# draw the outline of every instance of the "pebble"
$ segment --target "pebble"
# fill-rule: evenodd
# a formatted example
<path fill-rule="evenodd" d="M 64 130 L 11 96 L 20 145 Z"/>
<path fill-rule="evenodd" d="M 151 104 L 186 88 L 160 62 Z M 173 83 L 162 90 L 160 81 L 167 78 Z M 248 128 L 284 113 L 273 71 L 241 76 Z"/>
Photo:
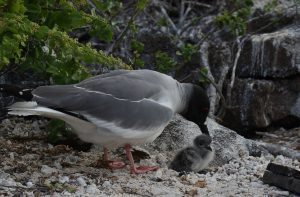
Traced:
<path fill-rule="evenodd" d="M 10 154 L 9 152 L 10 159 L 13 160 L 14 160 L 14 153 L 12 151 Z"/>
<path fill-rule="evenodd" d="M 0 171 L 0 179 L 7 179 L 10 175 L 7 173 Z"/>
<path fill-rule="evenodd" d="M 104 187 L 110 187 L 111 185 L 110 181 L 104 181 L 102 185 Z"/>
<path fill-rule="evenodd" d="M 71 164 L 75 164 L 79 161 L 79 157 L 77 156 L 71 155 L 70 155 L 66 156 L 66 158 L 64 160 L 65 163 Z"/>
<path fill-rule="evenodd" d="M 7 178 L 9 179 L 0 179 L 0 185 L 3 186 L 15 186 L 18 184 L 11 178 Z"/>
<path fill-rule="evenodd" d="M 153 179 L 161 179 L 163 174 L 161 169 L 158 169 L 155 173 L 153 177 Z"/>
<path fill-rule="evenodd" d="M 58 169 L 62 170 L 63 168 L 60 162 L 61 161 L 56 160 L 54 163 L 54 166 Z"/>
<path fill-rule="evenodd" d="M 65 176 L 61 176 L 63 177 L 59 177 L 59 182 L 63 184 L 64 183 L 68 183 L 69 181 L 69 177 Z"/>
<path fill-rule="evenodd" d="M 83 187 L 87 185 L 84 179 L 85 178 L 79 177 L 78 176 L 77 181 L 79 184 L 79 185 L 83 186 Z"/>
<path fill-rule="evenodd" d="M 250 182 L 250 186 L 254 188 L 262 188 L 263 187 L 262 183 L 258 182 Z"/>
<path fill-rule="evenodd" d="M 58 170 L 54 168 L 52 168 L 46 165 L 42 165 L 41 171 L 43 174 L 50 175 L 50 174 L 58 172 Z"/>
<path fill-rule="evenodd" d="M 67 191 L 63 191 L 62 194 L 62 196 L 72 196 L 72 194 L 71 193 Z"/>
<path fill-rule="evenodd" d="M 86 193 L 91 194 L 96 194 L 100 192 L 100 191 L 95 184 L 90 184 L 92 185 L 88 185 L 86 189 Z"/>
<path fill-rule="evenodd" d="M 26 186 L 29 188 L 31 188 L 33 185 L 34 184 L 30 181 L 26 183 Z"/>
<path fill-rule="evenodd" d="M 287 191 L 271 191 L 270 190 L 269 195 L 276 196 L 288 196 L 291 194 Z"/>

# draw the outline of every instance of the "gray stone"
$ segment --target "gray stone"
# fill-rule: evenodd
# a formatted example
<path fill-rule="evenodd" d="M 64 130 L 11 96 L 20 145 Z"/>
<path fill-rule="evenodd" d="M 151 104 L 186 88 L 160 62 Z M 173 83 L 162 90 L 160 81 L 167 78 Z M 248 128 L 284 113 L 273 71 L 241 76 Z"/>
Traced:
<path fill-rule="evenodd" d="M 263 129 L 273 126 L 279 126 L 289 128 L 297 127 L 300 123 L 300 58 L 299 54 L 300 48 L 300 29 L 298 25 L 293 27 L 276 30 L 270 33 L 258 34 L 250 36 L 245 40 L 237 63 L 234 87 L 231 91 L 231 106 L 234 108 L 229 108 L 226 112 L 225 117 L 222 119 L 225 126 L 240 132 L 245 132 Z M 209 63 L 210 69 L 217 84 L 221 79 L 220 74 L 223 67 L 232 66 L 236 54 L 236 50 L 232 51 L 231 47 L 223 41 L 223 44 L 214 45 L 210 44 Z M 258 18 L 255 23 L 253 20 L 252 26 L 253 32 L 264 24 L 257 24 L 260 22 L 265 23 Z M 232 81 L 227 80 L 222 89 L 226 91 L 226 85 Z M 291 19 L 291 12 L 285 13 L 287 18 Z M 226 77 L 231 76 L 232 68 Z M 266 20 L 273 18 L 266 15 Z M 218 104 L 217 102 L 215 108 L 218 109 Z M 223 92 L 226 98 L 227 92 Z"/>
<path fill-rule="evenodd" d="M 44 174 L 49 175 L 53 173 L 57 173 L 59 171 L 57 170 L 58 169 L 52 168 L 46 165 L 42 165 L 41 172 Z"/>
<path fill-rule="evenodd" d="M 232 90 L 232 106 L 236 107 L 227 110 L 224 119 L 224 125 L 234 130 L 243 131 L 265 128 L 271 125 L 284 126 L 288 127 L 300 125 L 300 109 L 299 105 L 300 99 L 300 78 L 292 78 L 294 79 L 283 80 L 270 80 L 248 79 L 236 79 L 234 88 Z"/>
<path fill-rule="evenodd" d="M 269 163 L 267 167 L 267 170 L 274 173 L 281 175 L 283 175 L 289 177 L 293 177 L 300 180 L 300 171 L 297 170 L 289 167 L 273 163 Z"/>
<path fill-rule="evenodd" d="M 297 55 L 300 50 L 300 29 L 284 29 L 273 33 L 254 35 L 246 40 L 241 52 L 241 55 L 238 62 L 236 72 L 238 77 L 241 78 L 251 77 L 258 78 L 284 78 L 300 74 L 300 59 Z"/>
<path fill-rule="evenodd" d="M 267 184 L 276 186 L 281 188 L 295 193 L 300 194 L 300 180 L 295 178 L 282 175 L 277 174 L 270 171 L 266 170 L 263 176 L 263 182 Z"/>
<path fill-rule="evenodd" d="M 212 138 L 212 142 L 211 146 L 215 153 L 215 157 L 210 165 L 215 166 L 220 166 L 229 162 L 234 159 L 242 158 L 246 156 L 251 155 L 260 151 L 259 145 L 254 142 L 254 141 L 246 139 L 235 132 L 231 130 L 220 125 L 213 120 L 208 117 L 207 123 L 208 129 Z M 194 138 L 202 133 L 201 132 L 198 126 L 192 122 L 186 120 L 182 117 L 180 115 L 176 115 L 160 136 L 153 142 L 147 145 L 141 146 L 153 154 L 161 153 L 167 158 L 169 158 L 169 164 L 176 154 L 182 149 L 192 144 Z"/>

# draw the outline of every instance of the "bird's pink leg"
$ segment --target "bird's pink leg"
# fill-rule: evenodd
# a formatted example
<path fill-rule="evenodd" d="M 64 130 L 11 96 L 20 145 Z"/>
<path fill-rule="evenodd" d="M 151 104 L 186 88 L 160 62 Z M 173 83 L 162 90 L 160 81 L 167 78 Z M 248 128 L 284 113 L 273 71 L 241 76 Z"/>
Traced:
<path fill-rule="evenodd" d="M 105 146 L 103 149 L 103 153 L 104 152 L 102 157 L 104 162 L 106 162 L 109 168 L 113 170 L 116 169 L 120 169 L 125 167 L 126 166 L 125 163 L 121 161 L 117 161 L 109 160 L 108 155 L 108 150 Z"/>
<path fill-rule="evenodd" d="M 160 168 L 157 166 L 143 166 L 135 167 L 134 161 L 132 156 L 131 149 L 131 145 L 127 144 L 126 143 L 125 148 L 126 154 L 129 161 L 130 167 L 130 172 L 133 174 L 138 174 L 145 173 L 149 171 L 154 171 Z"/>

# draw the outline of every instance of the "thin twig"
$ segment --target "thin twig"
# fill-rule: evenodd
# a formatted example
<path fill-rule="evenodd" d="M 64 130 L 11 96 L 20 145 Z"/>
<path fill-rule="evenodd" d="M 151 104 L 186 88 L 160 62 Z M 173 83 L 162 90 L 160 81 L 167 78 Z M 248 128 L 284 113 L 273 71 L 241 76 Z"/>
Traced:
<path fill-rule="evenodd" d="M 212 6 L 208 4 L 198 2 L 194 1 L 185 1 L 185 3 L 186 3 L 199 6 L 202 7 L 211 8 Z"/>
<path fill-rule="evenodd" d="M 184 19 L 182 18 L 184 18 L 185 10 L 185 0 L 181 0 L 180 9 L 180 13 L 179 24 L 182 24 Z"/>
<path fill-rule="evenodd" d="M 296 25 L 299 25 L 299 22 L 300 18 L 298 12 L 298 2 L 300 5 L 300 1 L 298 0 L 294 0 L 295 7 L 296 11 L 296 18 L 295 16 L 296 20 Z"/>
<path fill-rule="evenodd" d="M 120 43 L 127 32 L 134 21 L 138 15 L 141 11 L 142 10 L 136 10 L 134 14 L 131 17 L 128 22 L 126 26 L 123 30 L 119 35 L 117 38 L 110 46 L 106 51 L 107 54 L 109 54 L 113 53 L 116 48 Z"/>
<path fill-rule="evenodd" d="M 176 34 L 178 33 L 178 29 L 167 13 L 165 9 L 161 6 L 160 8 L 162 13 L 166 19 L 173 29 Z"/>
<path fill-rule="evenodd" d="M 90 0 L 87 0 L 88 4 L 94 9 L 96 9 L 94 10 L 98 13 L 97 14 L 101 15 L 101 11 L 99 10 L 98 9 L 94 3 Z"/>
<path fill-rule="evenodd" d="M 187 8 L 186 9 L 186 10 L 180 20 L 179 26 L 182 27 L 183 27 L 187 17 L 189 13 L 192 9 L 191 10 L 190 3 Z M 180 28 L 178 34 L 179 36 L 181 33 L 182 30 L 183 32 L 183 28 Z"/>
<path fill-rule="evenodd" d="M 226 102 L 226 100 L 222 93 L 221 89 L 219 88 L 218 84 L 216 84 L 214 80 L 210 78 L 205 74 L 200 71 L 200 73 L 199 71 L 200 75 L 210 82 L 215 88 L 217 91 L 220 97 L 222 105 L 226 108 L 231 108 L 229 107 L 228 106 Z"/>
<path fill-rule="evenodd" d="M 231 77 L 231 80 L 229 85 L 227 89 L 227 97 L 228 105 L 231 105 L 231 98 L 232 90 L 234 86 L 235 79 L 236 73 L 237 64 L 240 57 L 241 51 L 243 47 L 244 42 L 248 36 L 244 37 L 240 42 L 240 38 L 237 38 L 237 42 L 238 48 L 234 61 L 233 66 Z"/>

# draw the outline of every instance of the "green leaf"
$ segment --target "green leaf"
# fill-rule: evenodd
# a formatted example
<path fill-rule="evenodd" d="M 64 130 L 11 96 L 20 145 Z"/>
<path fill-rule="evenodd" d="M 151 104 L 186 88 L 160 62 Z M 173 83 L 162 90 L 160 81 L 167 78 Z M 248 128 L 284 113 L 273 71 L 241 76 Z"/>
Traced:
<path fill-rule="evenodd" d="M 38 4 L 27 4 L 26 6 L 27 10 L 26 11 L 30 13 L 38 14 L 41 13 L 41 6 Z"/>
<path fill-rule="evenodd" d="M 95 19 L 92 24 L 92 28 L 89 33 L 92 36 L 96 37 L 101 40 L 103 41 L 107 41 L 108 42 L 112 40 L 113 35 L 111 26 L 105 21 L 104 20 L 96 19 Z"/>
<path fill-rule="evenodd" d="M 43 39 L 48 35 L 49 29 L 47 26 L 40 26 L 35 33 L 36 38 L 41 39 Z"/>
<path fill-rule="evenodd" d="M 146 5 L 148 2 L 148 0 L 138 0 L 137 2 L 137 6 L 136 4 L 138 10 L 143 10 L 146 6 Z"/>

